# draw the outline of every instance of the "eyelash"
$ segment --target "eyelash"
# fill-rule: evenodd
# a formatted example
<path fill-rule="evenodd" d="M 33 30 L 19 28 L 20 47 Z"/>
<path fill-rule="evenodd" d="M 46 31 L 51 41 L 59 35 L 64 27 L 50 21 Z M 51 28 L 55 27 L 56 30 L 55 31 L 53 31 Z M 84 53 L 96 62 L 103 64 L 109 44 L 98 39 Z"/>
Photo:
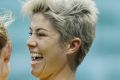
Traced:
<path fill-rule="evenodd" d="M 29 32 L 29 36 L 33 35 L 32 34 L 32 32 Z"/>
<path fill-rule="evenodd" d="M 48 36 L 43 33 L 34 33 L 39 37 L 44 36 Z M 29 32 L 30 37 L 32 34 L 32 32 Z"/>

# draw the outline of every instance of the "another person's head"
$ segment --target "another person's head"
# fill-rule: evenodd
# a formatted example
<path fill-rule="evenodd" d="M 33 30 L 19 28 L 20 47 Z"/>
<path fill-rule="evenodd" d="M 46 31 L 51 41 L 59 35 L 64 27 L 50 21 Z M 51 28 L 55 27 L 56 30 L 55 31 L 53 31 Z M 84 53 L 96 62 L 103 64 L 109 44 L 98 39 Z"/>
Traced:
<path fill-rule="evenodd" d="M 9 73 L 8 64 L 10 57 L 11 48 L 11 44 L 8 38 L 7 31 L 5 28 L 4 24 L 2 23 L 0 23 L 0 80 L 7 80 L 8 74 Z"/>
<path fill-rule="evenodd" d="M 57 73 L 61 70 L 67 65 L 71 70 L 71 71 L 75 72 L 78 66 L 82 61 L 88 52 L 92 44 L 95 37 L 95 30 L 97 19 L 97 9 L 95 5 L 94 1 L 90 0 L 30 0 L 23 6 L 23 10 L 25 14 L 29 15 L 31 20 L 30 29 L 30 38 L 28 41 L 28 46 L 30 50 L 32 58 L 32 74 L 38 77 L 48 77 L 53 74 L 56 73 Z"/>

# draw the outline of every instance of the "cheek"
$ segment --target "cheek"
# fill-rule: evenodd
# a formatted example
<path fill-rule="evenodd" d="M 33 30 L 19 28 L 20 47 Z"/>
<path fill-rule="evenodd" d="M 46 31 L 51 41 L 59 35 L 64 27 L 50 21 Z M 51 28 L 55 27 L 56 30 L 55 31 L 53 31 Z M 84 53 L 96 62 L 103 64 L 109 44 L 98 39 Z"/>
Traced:
<path fill-rule="evenodd" d="M 45 60 L 46 62 L 45 62 L 45 68 L 44 69 L 45 70 L 45 73 L 54 73 L 60 70 L 64 65 L 67 64 L 66 56 L 63 53 L 61 53 L 61 50 L 55 48 L 52 48 L 53 49 L 48 52 L 48 54 L 47 53 L 45 59 L 47 59 Z M 54 49 L 54 50 L 53 50 Z"/>
<path fill-rule="evenodd" d="M 47 39 L 48 40 L 44 39 L 43 40 L 39 40 L 38 44 L 39 48 L 39 50 L 43 52 L 45 54 L 50 52 L 54 52 L 56 49 L 54 48 L 56 48 L 58 43 L 55 42 L 57 41 L 54 41 Z"/>
<path fill-rule="evenodd" d="M 39 43 L 39 49 L 42 53 L 43 55 L 47 60 L 48 61 L 56 60 L 57 59 L 61 58 L 61 56 L 64 57 L 65 56 L 65 52 L 63 48 L 61 47 L 59 42 L 57 42 L 58 40 L 55 41 L 55 39 L 53 40 L 51 40 L 47 38 L 47 39 L 40 40 Z"/>
<path fill-rule="evenodd" d="M 46 58 L 49 63 L 52 63 L 52 64 L 55 63 L 55 64 L 58 63 L 58 64 L 65 61 L 66 58 L 66 56 L 63 50 L 60 47 L 54 46 L 49 48 L 48 50 L 46 50 Z M 57 62 L 55 63 L 55 62 Z M 64 61 L 63 61 L 64 60 Z"/>

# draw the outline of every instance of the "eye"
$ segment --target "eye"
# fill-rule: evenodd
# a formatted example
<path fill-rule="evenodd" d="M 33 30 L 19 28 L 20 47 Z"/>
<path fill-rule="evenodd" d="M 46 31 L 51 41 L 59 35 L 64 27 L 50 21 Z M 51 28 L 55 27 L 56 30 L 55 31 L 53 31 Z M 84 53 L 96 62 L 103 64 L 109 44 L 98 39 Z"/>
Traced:
<path fill-rule="evenodd" d="M 33 35 L 32 34 L 32 32 L 29 32 L 29 36 Z"/>
<path fill-rule="evenodd" d="M 43 37 L 48 36 L 44 33 L 37 33 L 38 38 L 39 37 Z"/>

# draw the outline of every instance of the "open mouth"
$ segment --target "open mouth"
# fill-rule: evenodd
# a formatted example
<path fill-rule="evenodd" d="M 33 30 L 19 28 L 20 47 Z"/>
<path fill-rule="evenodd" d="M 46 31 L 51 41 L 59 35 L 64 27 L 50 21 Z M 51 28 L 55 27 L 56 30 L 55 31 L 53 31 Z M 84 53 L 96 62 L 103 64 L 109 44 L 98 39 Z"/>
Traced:
<path fill-rule="evenodd" d="M 43 59 L 43 58 L 42 54 L 35 52 L 30 54 L 32 55 L 31 56 L 32 64 L 37 63 Z"/>

